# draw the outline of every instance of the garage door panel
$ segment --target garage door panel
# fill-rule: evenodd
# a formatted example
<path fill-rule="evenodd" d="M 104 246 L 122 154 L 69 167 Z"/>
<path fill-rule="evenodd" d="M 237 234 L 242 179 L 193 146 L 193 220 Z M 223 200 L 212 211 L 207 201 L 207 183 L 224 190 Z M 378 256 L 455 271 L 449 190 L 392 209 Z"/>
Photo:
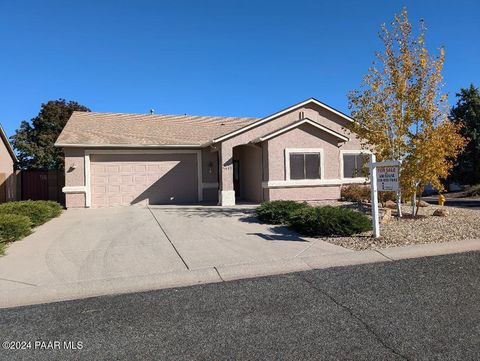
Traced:
<path fill-rule="evenodd" d="M 92 207 L 104 207 L 135 204 L 139 203 L 144 204 L 193 203 L 198 201 L 197 174 L 197 165 L 196 154 L 145 154 L 99 155 L 91 154 L 91 175 Z"/>

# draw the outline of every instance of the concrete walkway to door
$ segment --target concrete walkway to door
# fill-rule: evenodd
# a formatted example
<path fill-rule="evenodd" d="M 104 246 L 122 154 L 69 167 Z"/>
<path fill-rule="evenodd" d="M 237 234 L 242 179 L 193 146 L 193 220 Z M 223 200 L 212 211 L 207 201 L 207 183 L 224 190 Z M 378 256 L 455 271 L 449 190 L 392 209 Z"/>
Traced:
<path fill-rule="evenodd" d="M 37 228 L 33 234 L 10 245 L 5 256 L 0 257 L 0 307 L 4 307 L 86 297 L 92 296 L 221 281 L 258 275 L 281 273 L 305 269 L 305 263 L 295 260 L 301 257 L 346 254 L 353 252 L 318 240 L 304 238 L 282 227 L 272 227 L 257 223 L 252 216 L 253 206 L 238 206 L 230 208 L 199 206 L 133 206 L 128 207 L 101 209 L 77 209 L 65 211 L 61 216 Z M 258 273 L 258 265 L 265 267 Z"/>

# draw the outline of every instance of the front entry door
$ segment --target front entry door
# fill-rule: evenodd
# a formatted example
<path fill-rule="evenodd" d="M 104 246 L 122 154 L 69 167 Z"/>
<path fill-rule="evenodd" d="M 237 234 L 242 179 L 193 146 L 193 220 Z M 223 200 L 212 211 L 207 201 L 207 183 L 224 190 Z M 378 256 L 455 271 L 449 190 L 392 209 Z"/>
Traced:
<path fill-rule="evenodd" d="M 235 198 L 237 199 L 240 198 L 240 170 L 239 161 L 237 160 L 233 160 L 233 182 L 235 194 Z"/>

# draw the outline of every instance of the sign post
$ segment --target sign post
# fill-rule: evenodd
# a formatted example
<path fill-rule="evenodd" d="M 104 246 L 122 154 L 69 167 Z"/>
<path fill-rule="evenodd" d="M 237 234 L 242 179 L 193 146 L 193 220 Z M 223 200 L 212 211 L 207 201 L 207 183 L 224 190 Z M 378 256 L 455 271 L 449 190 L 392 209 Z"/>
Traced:
<path fill-rule="evenodd" d="M 398 191 L 399 187 L 399 173 L 400 161 L 392 161 L 376 162 L 376 155 L 371 154 L 370 170 L 371 192 L 372 221 L 374 238 L 380 237 L 379 213 L 378 204 L 378 192 L 391 191 Z"/>

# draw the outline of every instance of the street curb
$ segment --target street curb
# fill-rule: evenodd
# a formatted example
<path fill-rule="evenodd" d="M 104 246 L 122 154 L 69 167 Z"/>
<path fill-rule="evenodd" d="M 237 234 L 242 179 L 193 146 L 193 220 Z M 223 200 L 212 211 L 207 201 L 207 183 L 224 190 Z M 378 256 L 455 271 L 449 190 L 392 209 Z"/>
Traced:
<path fill-rule="evenodd" d="M 7 308 L 37 304 L 88 298 L 93 297 L 130 293 L 189 286 L 268 276 L 319 269 L 385 262 L 389 262 L 406 259 L 436 256 L 475 251 L 480 251 L 480 239 L 471 239 L 456 242 L 421 244 L 372 250 L 349 252 L 321 256 L 299 257 L 262 262 L 231 265 L 221 265 L 212 267 L 165 273 L 123 278 L 96 279 L 86 281 L 39 285 L 42 287 L 26 286 L 17 289 L 6 298 L 0 299 L 0 308 Z"/>

